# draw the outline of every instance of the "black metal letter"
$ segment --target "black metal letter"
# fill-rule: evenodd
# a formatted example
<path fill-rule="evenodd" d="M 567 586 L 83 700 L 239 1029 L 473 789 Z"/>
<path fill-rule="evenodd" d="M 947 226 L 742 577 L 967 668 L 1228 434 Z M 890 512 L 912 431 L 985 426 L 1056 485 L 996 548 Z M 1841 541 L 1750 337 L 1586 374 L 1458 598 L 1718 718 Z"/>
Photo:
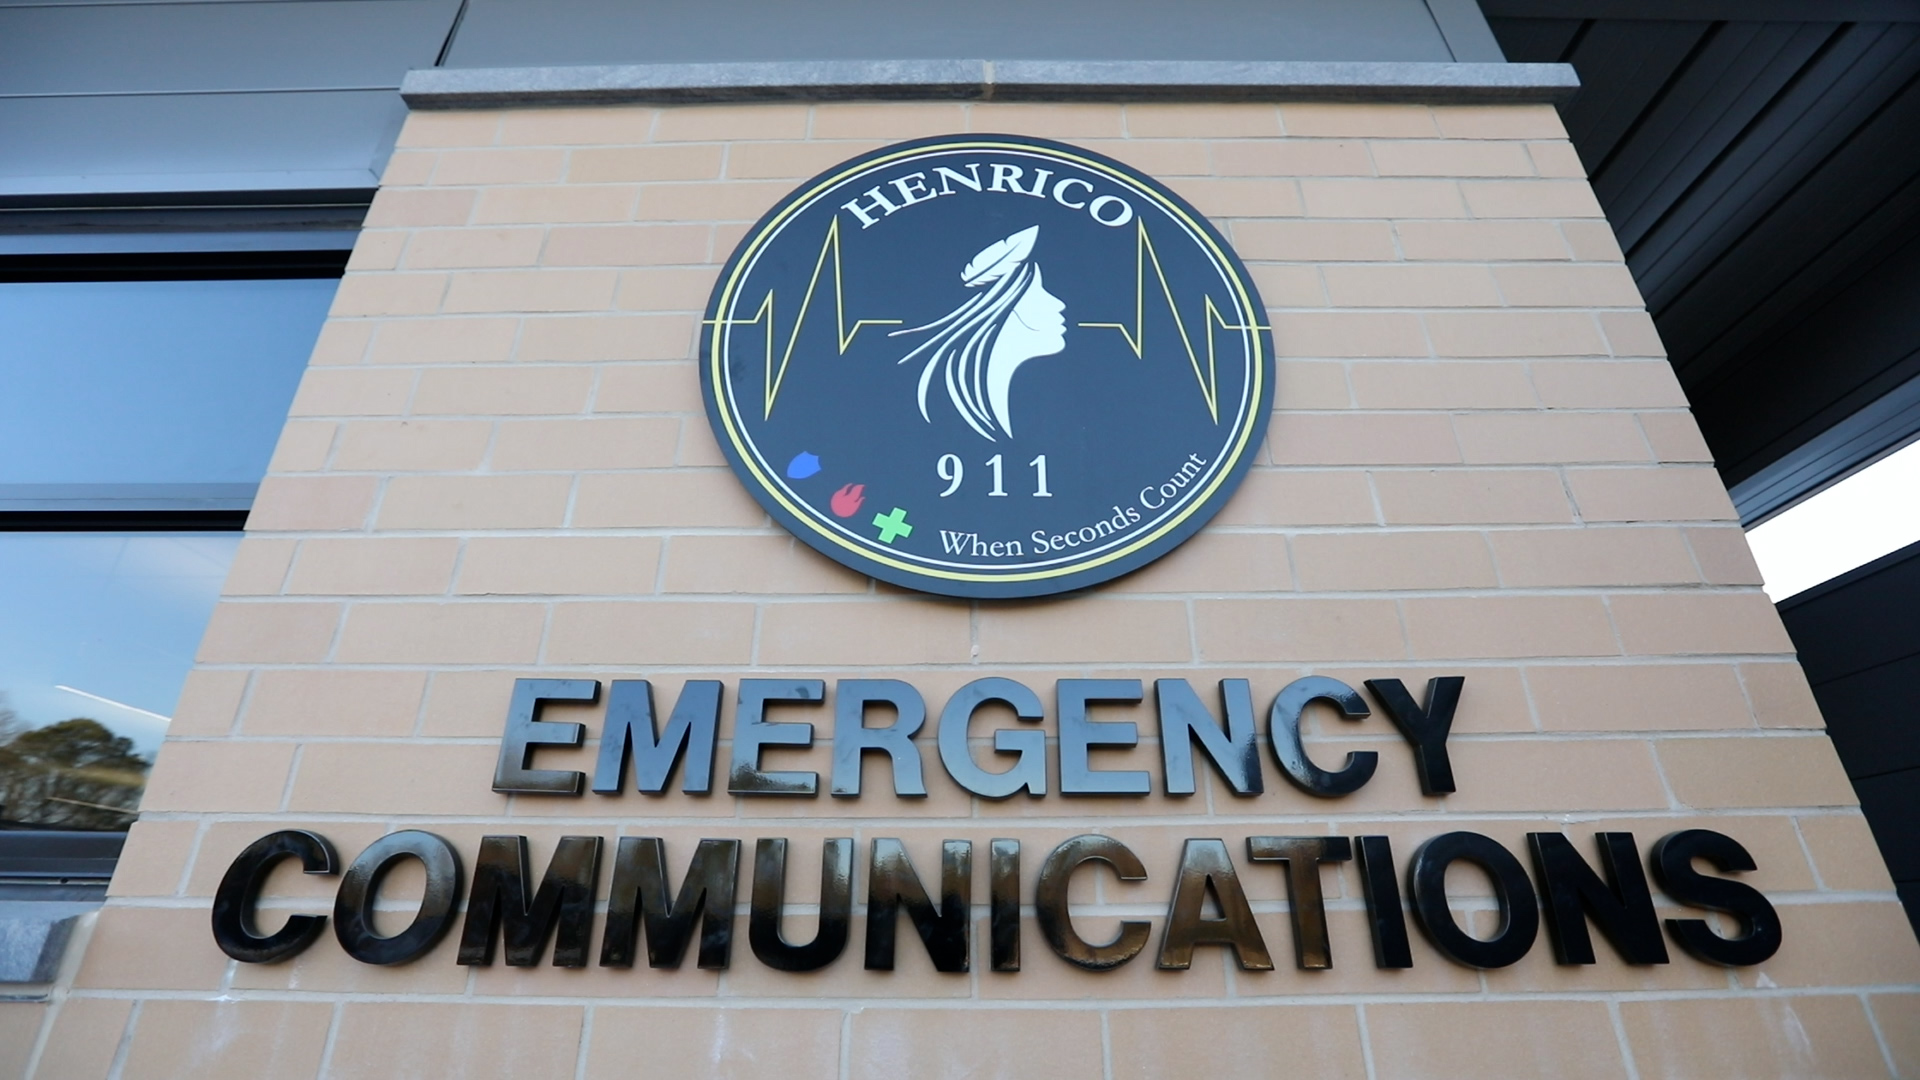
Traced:
<path fill-rule="evenodd" d="M 1020 879 L 1021 842 L 1014 839 L 993 839 L 990 848 L 990 936 L 991 968 L 997 972 L 1018 972 L 1021 966 Z"/>
<path fill-rule="evenodd" d="M 562 836 L 535 893 L 529 897 L 528 883 L 531 876 L 525 836 L 484 836 L 477 857 L 457 959 L 458 964 L 484 966 L 492 964 L 497 926 L 506 942 L 505 961 L 508 966 L 536 966 L 551 934 L 555 938 L 553 966 L 582 967 L 587 963 L 602 841 L 600 837 Z"/>
<path fill-rule="evenodd" d="M 1432 795 L 1456 791 L 1446 742 L 1464 683 L 1464 677 L 1450 676 L 1429 679 L 1425 707 L 1416 704 L 1402 682 L 1396 679 L 1366 680 L 1364 684 L 1380 702 L 1390 718 L 1414 750 L 1417 773 L 1423 794 Z"/>
<path fill-rule="evenodd" d="M 1185 679 L 1160 679 L 1155 682 L 1166 789 L 1168 795 L 1192 795 L 1197 791 L 1193 763 L 1193 743 L 1197 740 L 1213 768 L 1239 797 L 1264 793 L 1263 777 L 1255 744 L 1257 731 L 1248 679 L 1222 679 L 1219 686 L 1227 726 L 1224 733 Z"/>
<path fill-rule="evenodd" d="M 1014 765 L 1002 773 L 991 773 L 981 768 L 971 757 L 968 745 L 968 730 L 973 714 L 983 705 L 994 701 L 1011 707 L 1020 722 L 1038 723 L 1045 717 L 1040 700 L 1032 690 L 1011 679 L 990 677 L 972 681 L 959 689 L 943 708 L 937 739 L 941 759 L 952 780 L 971 793 L 986 798 L 1003 799 L 1025 788 L 1032 797 L 1045 796 L 1047 789 L 1045 732 L 1034 730 L 1002 729 L 994 732 L 994 751 L 1018 755 Z"/>
<path fill-rule="evenodd" d="M 1274 967 L 1224 842 L 1218 839 L 1188 839 L 1185 843 L 1157 961 L 1159 969 L 1180 970 L 1189 969 L 1195 945 L 1232 945 L 1242 970 L 1271 971 Z M 1202 918 L 1203 904 L 1210 889 L 1223 915 L 1218 919 Z"/>
<path fill-rule="evenodd" d="M 1134 721 L 1094 722 L 1087 718 L 1087 706 L 1095 702 L 1132 704 L 1144 698 L 1140 680 L 1112 679 L 1061 679 L 1056 685 L 1060 750 L 1061 794 L 1066 795 L 1148 795 L 1151 789 L 1149 773 L 1139 770 L 1115 771 L 1092 769 L 1089 758 L 1091 747 L 1130 747 L 1138 744 L 1138 729 Z"/>
<path fill-rule="evenodd" d="M 836 683 L 833 747 L 832 796 L 853 797 L 860 795 L 862 759 L 865 751 L 880 751 L 889 755 L 895 797 L 926 797 L 920 755 L 912 737 L 923 727 L 926 716 L 924 701 L 918 691 L 905 681 L 852 679 Z M 893 724 L 873 729 L 865 725 L 866 706 L 875 702 L 891 705 L 897 714 Z"/>
<path fill-rule="evenodd" d="M 1332 965 L 1320 866 L 1325 861 L 1346 861 L 1352 858 L 1351 844 L 1345 837 L 1291 837 L 1257 836 L 1247 839 L 1249 857 L 1254 861 L 1280 861 L 1285 863 L 1289 906 L 1298 968 L 1310 970 L 1330 969 Z"/>
<path fill-rule="evenodd" d="M 1473 832 L 1450 832 L 1430 839 L 1416 851 L 1411 871 L 1414 909 L 1431 942 L 1445 955 L 1463 965 L 1489 969 L 1510 966 L 1528 953 L 1538 932 L 1539 910 L 1534 890 L 1519 860 L 1493 839 Z M 1449 908 L 1445 881 L 1448 865 L 1463 858 L 1484 868 L 1492 879 L 1501 920 L 1494 937 L 1482 941 L 1460 929 Z"/>
<path fill-rule="evenodd" d="M 852 838 L 836 838 L 824 842 L 819 918 L 815 938 L 806 945 L 791 945 L 784 940 L 780 928 L 783 904 L 787 840 L 780 838 L 762 838 L 757 843 L 750 912 L 749 935 L 751 948 L 758 959 L 778 971 L 803 972 L 826 967 L 842 953 L 849 937 L 852 902 Z"/>
<path fill-rule="evenodd" d="M 247 963 L 272 963 L 295 956 L 306 949 L 324 929 L 326 916 L 292 914 L 281 929 L 270 935 L 259 935 L 253 927 L 254 906 L 265 880 L 283 858 L 298 857 L 306 874 L 335 874 L 337 857 L 327 839 L 315 833 L 298 830 L 282 830 L 258 839 L 241 852 L 230 865 L 217 888 L 212 907 L 212 933 L 219 948 L 233 959 Z"/>
<path fill-rule="evenodd" d="M 689 680 L 683 685 L 664 733 L 657 734 L 651 684 L 646 680 L 614 680 L 610 685 L 605 725 L 602 734 L 592 789 L 596 794 L 620 794 L 630 754 L 634 760 L 637 791 L 648 794 L 663 794 L 672 773 L 684 754 L 683 793 L 704 795 L 710 793 L 722 690 L 722 684 L 715 680 Z"/>
<path fill-rule="evenodd" d="M 1544 895 L 1548 930 L 1558 964 L 1582 965 L 1596 962 L 1586 922 L 1590 916 L 1625 961 L 1632 964 L 1666 964 L 1669 960 L 1647 882 L 1631 832 L 1601 832 L 1595 837 L 1607 878 L 1603 882 L 1564 834 L 1536 832 L 1528 834 L 1529 847 Z"/>
<path fill-rule="evenodd" d="M 1700 874 L 1692 865 L 1695 859 L 1704 859 L 1721 872 L 1748 872 L 1757 868 L 1750 854 L 1734 839 L 1714 831 L 1694 829 L 1669 834 L 1652 847 L 1651 858 L 1655 879 L 1669 896 L 1682 904 L 1732 914 L 1742 923 L 1743 935 L 1729 939 L 1715 934 L 1703 919 L 1667 919 L 1666 926 L 1680 946 L 1699 960 L 1731 966 L 1751 966 L 1764 962 L 1779 949 L 1783 932 L 1775 909 L 1761 893 L 1744 883 Z"/>
<path fill-rule="evenodd" d="M 1372 940 L 1376 967 L 1382 969 L 1405 969 L 1413 966 L 1405 919 L 1389 838 L 1378 834 L 1356 837 L 1356 852 Z"/>
<path fill-rule="evenodd" d="M 864 966 L 869 970 L 894 970 L 897 913 L 903 905 L 938 971 L 961 973 L 969 971 L 972 865 L 972 844 L 963 840 L 943 841 L 941 868 L 941 905 L 936 911 L 900 840 L 878 837 L 872 841 Z"/>
<path fill-rule="evenodd" d="M 450 844 L 436 835 L 418 830 L 406 830 L 386 835 L 365 849 L 347 870 L 336 896 L 333 922 L 336 936 L 345 953 L 362 963 L 387 966 L 411 962 L 431 950 L 452 925 L 462 882 L 461 862 Z M 381 882 L 396 861 L 415 857 L 423 863 L 426 882 L 420 906 L 410 925 L 398 935 L 383 937 L 373 932 L 372 911 Z"/>
<path fill-rule="evenodd" d="M 1346 719 L 1359 720 L 1371 713 L 1357 692 L 1345 683 L 1323 676 L 1309 676 L 1293 681 L 1279 693 L 1270 710 L 1270 741 L 1274 755 L 1285 773 L 1298 787 L 1312 795 L 1331 798 L 1349 794 L 1364 785 L 1372 776 L 1377 766 L 1378 753 L 1371 751 L 1350 752 L 1342 769 L 1334 773 L 1321 769 L 1309 759 L 1301 738 L 1300 723 L 1305 710 L 1313 701 L 1330 702 Z"/>
<path fill-rule="evenodd" d="M 623 837 L 617 842 L 600 962 L 602 967 L 630 967 L 634 964 L 636 939 L 644 922 L 649 966 L 656 968 L 678 968 L 683 960 L 696 918 L 701 922 L 701 942 L 697 963 L 701 969 L 723 970 L 729 967 L 740 843 L 737 839 L 701 839 L 676 897 L 669 886 L 663 840 L 657 837 Z"/>
<path fill-rule="evenodd" d="M 1056 954 L 1072 964 L 1091 971 L 1109 971 L 1133 959 L 1147 944 L 1151 927 L 1144 921 L 1122 921 L 1115 939 L 1098 946 L 1084 941 L 1073 928 L 1069 911 L 1070 881 L 1076 869 L 1088 860 L 1108 863 L 1122 882 L 1146 881 L 1147 873 L 1137 856 L 1117 839 L 1086 833 L 1063 842 L 1049 854 L 1039 875 L 1035 898 L 1036 920 L 1046 941 Z"/>
<path fill-rule="evenodd" d="M 737 795 L 788 795 L 812 797 L 817 795 L 817 773 L 794 771 L 762 771 L 758 765 L 764 746 L 784 746 L 811 747 L 815 730 L 810 722 L 768 722 L 764 718 L 767 705 L 776 702 L 818 702 L 824 699 L 824 681 L 815 679 L 743 679 L 740 684 L 739 703 L 733 740 L 733 758 L 729 779 L 729 793 Z"/>
<path fill-rule="evenodd" d="M 499 793 L 581 795 L 584 775 L 574 770 L 530 769 L 532 754 L 539 745 L 578 747 L 584 739 L 584 724 L 569 722 L 548 722 L 537 719 L 542 705 L 548 702 L 594 703 L 599 695 L 598 680 L 570 679 L 515 679 L 492 788 Z"/>

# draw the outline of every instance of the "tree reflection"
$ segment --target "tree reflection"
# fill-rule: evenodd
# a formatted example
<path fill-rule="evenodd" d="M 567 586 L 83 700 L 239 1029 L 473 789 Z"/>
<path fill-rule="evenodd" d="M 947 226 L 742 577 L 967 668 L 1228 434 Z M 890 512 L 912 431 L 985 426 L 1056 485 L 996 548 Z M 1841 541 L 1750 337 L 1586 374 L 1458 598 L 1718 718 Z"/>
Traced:
<path fill-rule="evenodd" d="M 134 752 L 134 743 L 94 719 L 79 717 L 37 728 L 21 724 L 16 714 L 0 698 L 0 828 L 49 828 L 83 830 L 123 830 L 134 820 L 151 762 Z"/>

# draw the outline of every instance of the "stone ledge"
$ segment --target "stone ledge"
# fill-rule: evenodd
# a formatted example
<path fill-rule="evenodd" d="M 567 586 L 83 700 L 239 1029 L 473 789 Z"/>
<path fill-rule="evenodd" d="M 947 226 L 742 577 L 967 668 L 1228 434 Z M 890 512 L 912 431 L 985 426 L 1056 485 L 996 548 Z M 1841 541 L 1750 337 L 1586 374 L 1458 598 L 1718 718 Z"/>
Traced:
<path fill-rule="evenodd" d="M 429 110 L 647 103 L 658 104 L 800 101 L 1037 101 L 1187 102 L 1306 101 L 1452 103 L 1561 102 L 1571 97 L 1580 85 L 1571 65 L 1506 63 L 954 60 L 874 61 L 870 60 L 414 70 L 404 79 L 400 93 L 412 109 Z"/>

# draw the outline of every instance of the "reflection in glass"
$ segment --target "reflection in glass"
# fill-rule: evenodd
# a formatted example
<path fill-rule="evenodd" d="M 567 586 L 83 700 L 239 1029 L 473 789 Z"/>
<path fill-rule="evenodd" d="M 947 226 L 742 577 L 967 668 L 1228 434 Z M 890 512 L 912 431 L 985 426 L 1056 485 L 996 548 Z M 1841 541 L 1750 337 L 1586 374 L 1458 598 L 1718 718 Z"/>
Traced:
<path fill-rule="evenodd" d="M 124 829 L 132 820 L 153 758 L 239 541 L 238 533 L 196 534 L 0 533 L 0 828 Z"/>

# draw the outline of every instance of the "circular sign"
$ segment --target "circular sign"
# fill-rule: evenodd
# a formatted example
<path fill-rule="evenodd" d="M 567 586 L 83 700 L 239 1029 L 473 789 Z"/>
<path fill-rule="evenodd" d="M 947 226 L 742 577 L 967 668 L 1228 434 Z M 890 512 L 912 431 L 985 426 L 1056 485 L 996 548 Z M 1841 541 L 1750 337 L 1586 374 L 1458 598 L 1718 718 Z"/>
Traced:
<path fill-rule="evenodd" d="M 703 325 L 701 378 L 711 424 L 736 474 L 769 513 L 802 540 L 844 565 L 887 582 L 929 592 L 968 597 L 1037 596 L 1081 588 L 1127 573 L 1165 554 L 1201 527 L 1227 500 L 1259 447 L 1273 399 L 1271 334 L 1251 278 L 1220 234 L 1184 200 L 1126 165 L 1072 146 L 1013 135 L 955 135 L 899 144 L 851 160 L 803 185 L 751 228 L 720 276 Z"/>

